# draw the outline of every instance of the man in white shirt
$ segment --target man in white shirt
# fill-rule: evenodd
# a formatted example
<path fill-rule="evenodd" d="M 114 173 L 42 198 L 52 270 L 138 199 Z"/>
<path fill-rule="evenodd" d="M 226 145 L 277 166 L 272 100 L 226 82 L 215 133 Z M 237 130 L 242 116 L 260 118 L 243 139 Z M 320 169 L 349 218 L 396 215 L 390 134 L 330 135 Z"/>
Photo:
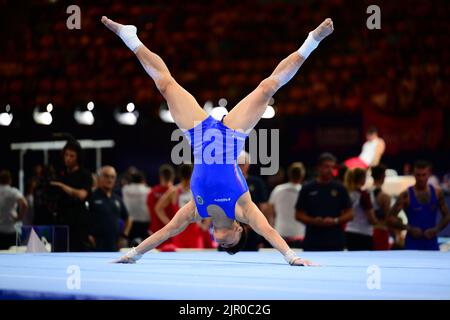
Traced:
<path fill-rule="evenodd" d="M 275 218 L 275 228 L 286 241 L 290 247 L 300 248 L 305 232 L 305 227 L 303 223 L 297 221 L 295 217 L 296 211 L 295 207 L 305 174 L 305 170 L 303 164 L 300 162 L 295 162 L 290 165 L 288 169 L 288 176 L 289 182 L 276 186 L 272 192 L 269 199 L 269 203 L 274 214 Z"/>
<path fill-rule="evenodd" d="M 6 170 L 2 170 L 0 173 L 0 250 L 4 250 L 16 244 L 16 235 L 15 224 L 22 219 L 26 212 L 28 207 L 26 199 L 19 190 L 11 186 L 12 181 L 10 172 Z M 19 210 L 16 210 L 18 206 Z"/>
<path fill-rule="evenodd" d="M 130 242 L 136 241 L 138 242 L 132 245 L 136 245 L 149 236 L 148 232 L 150 221 L 150 216 L 147 205 L 147 197 L 151 189 L 146 183 L 145 176 L 139 171 L 131 175 L 131 183 L 126 185 L 122 189 L 123 201 L 133 222 L 132 228 L 129 235 Z"/>
<path fill-rule="evenodd" d="M 358 157 L 350 158 L 344 162 L 347 168 L 351 169 L 358 168 L 367 169 L 375 166 L 379 164 L 386 147 L 385 142 L 378 134 L 378 131 L 376 127 L 371 127 L 367 130 L 366 137 L 366 141 L 363 146 L 360 154 Z"/>

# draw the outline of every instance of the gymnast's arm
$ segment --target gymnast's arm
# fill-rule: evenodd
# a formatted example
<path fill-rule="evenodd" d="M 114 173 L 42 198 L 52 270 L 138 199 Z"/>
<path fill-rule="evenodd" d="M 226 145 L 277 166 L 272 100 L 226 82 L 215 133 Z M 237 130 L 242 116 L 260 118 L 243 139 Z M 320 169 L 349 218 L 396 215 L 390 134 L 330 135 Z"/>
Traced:
<path fill-rule="evenodd" d="M 169 238 L 174 236 L 180 233 L 192 222 L 193 222 L 199 218 L 195 213 L 195 207 L 193 201 L 191 201 L 183 206 L 175 215 L 170 222 L 161 229 L 151 235 L 135 248 L 131 249 L 128 253 L 115 262 L 118 263 L 134 263 L 142 257 L 142 255 L 158 246 Z"/>
<path fill-rule="evenodd" d="M 269 223 L 266 217 L 262 214 L 260 210 L 250 210 L 246 214 L 245 221 L 241 222 L 248 223 L 252 228 L 252 229 L 262 236 L 275 248 L 283 255 L 288 263 L 292 265 L 307 266 L 317 265 L 309 261 L 296 256 L 295 252 L 289 248 L 286 242 L 279 234 Z M 253 202 L 253 205 L 257 208 Z"/>

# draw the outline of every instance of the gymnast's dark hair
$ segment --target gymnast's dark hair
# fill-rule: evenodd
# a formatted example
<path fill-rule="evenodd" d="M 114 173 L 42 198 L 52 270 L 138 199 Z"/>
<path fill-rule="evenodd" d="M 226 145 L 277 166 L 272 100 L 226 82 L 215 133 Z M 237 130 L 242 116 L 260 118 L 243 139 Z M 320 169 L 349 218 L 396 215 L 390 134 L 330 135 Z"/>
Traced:
<path fill-rule="evenodd" d="M 247 242 L 247 232 L 245 227 L 242 223 L 238 222 L 242 229 L 241 237 L 239 241 L 235 246 L 226 248 L 224 248 L 222 249 L 228 253 L 228 254 L 233 255 L 238 252 L 242 250 L 245 246 Z"/>

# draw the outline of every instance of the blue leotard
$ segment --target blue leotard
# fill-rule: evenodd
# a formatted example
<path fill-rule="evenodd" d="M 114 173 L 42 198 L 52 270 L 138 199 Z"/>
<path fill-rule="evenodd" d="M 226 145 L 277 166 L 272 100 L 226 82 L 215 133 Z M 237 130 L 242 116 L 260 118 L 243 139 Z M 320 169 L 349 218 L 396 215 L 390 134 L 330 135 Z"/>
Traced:
<path fill-rule="evenodd" d="M 189 141 L 193 149 L 194 161 L 194 167 L 191 179 L 191 188 L 199 215 L 205 218 L 209 217 L 207 211 L 207 207 L 213 204 L 218 206 L 223 209 L 226 215 L 231 219 L 235 220 L 235 205 L 240 196 L 248 190 L 246 181 L 237 163 L 237 157 L 243 149 L 248 134 L 231 129 L 225 126 L 222 122 L 215 119 L 210 115 L 199 124 L 189 130 L 184 132 Z"/>
<path fill-rule="evenodd" d="M 418 201 L 414 191 L 414 187 L 409 187 L 408 191 L 410 202 L 409 207 L 405 210 L 408 220 L 408 224 L 419 228 L 423 231 L 436 226 L 438 210 L 438 201 L 435 189 L 432 185 L 429 185 L 431 195 L 430 200 L 428 203 L 423 204 Z M 437 237 L 433 237 L 432 239 L 421 238 L 417 239 L 412 237 L 408 232 L 405 239 L 405 249 L 410 250 L 439 250 L 439 247 Z"/>

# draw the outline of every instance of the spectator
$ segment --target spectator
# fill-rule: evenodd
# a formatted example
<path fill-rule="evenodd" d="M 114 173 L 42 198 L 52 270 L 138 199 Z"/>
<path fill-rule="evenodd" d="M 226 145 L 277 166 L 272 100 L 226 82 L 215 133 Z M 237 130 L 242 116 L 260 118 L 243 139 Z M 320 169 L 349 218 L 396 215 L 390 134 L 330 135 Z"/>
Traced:
<path fill-rule="evenodd" d="M 50 184 L 57 187 L 62 191 L 58 199 L 56 220 L 56 224 L 69 226 L 69 251 L 75 252 L 82 251 L 87 251 L 90 247 L 88 236 L 88 210 L 86 203 L 92 187 L 92 175 L 82 167 L 82 150 L 80 144 L 75 140 L 69 140 L 64 147 L 62 151 L 64 163 L 64 168 L 59 177 L 58 181 L 52 181 Z M 56 252 L 61 249 L 55 248 Z"/>
<path fill-rule="evenodd" d="M 363 146 L 361 154 L 357 157 L 349 159 L 344 162 L 349 169 L 358 168 L 369 169 L 367 168 L 372 167 L 378 165 L 385 150 L 385 142 L 382 138 L 378 136 L 378 131 L 376 127 L 371 127 L 367 130 L 366 137 L 366 141 Z"/>
<path fill-rule="evenodd" d="M 428 180 L 428 184 L 429 184 L 436 188 L 440 188 L 440 183 L 439 179 L 436 175 L 432 174 L 432 176 L 431 174 Z M 429 169 L 432 170 L 432 169 L 433 168 Z"/>
<path fill-rule="evenodd" d="M 33 225 L 52 225 L 56 223 L 56 213 L 59 199 L 61 192 L 60 188 L 51 185 L 50 182 L 56 179 L 56 173 L 54 167 L 50 165 L 42 168 L 34 177 L 36 181 L 36 186 L 33 192 Z"/>
<path fill-rule="evenodd" d="M 371 169 L 371 173 L 373 180 L 373 186 L 368 190 L 370 194 L 371 200 L 372 205 L 374 209 L 375 215 L 379 222 L 374 228 L 373 237 L 374 246 L 374 250 L 386 250 L 390 249 L 389 239 L 390 235 L 389 229 L 387 225 L 386 221 L 391 205 L 391 197 L 381 189 L 384 183 L 386 167 L 381 164 L 376 166 Z"/>
<path fill-rule="evenodd" d="M 164 215 L 164 211 L 167 207 L 171 206 L 175 212 L 176 212 L 192 199 L 192 195 L 190 187 L 190 182 L 193 166 L 188 164 L 182 164 L 178 169 L 178 174 L 180 182 L 176 185 L 168 189 L 156 204 L 155 209 L 159 217 Z M 181 233 L 172 238 L 173 245 L 178 248 L 203 248 L 207 247 L 212 248 L 212 241 L 206 244 L 204 242 L 208 237 L 205 237 L 203 230 L 207 232 L 211 221 L 211 219 L 205 219 L 201 222 L 193 223 L 189 224 L 185 230 Z M 211 238 L 208 233 L 209 240 Z"/>
<path fill-rule="evenodd" d="M 91 190 L 92 192 L 96 190 L 98 187 L 98 177 L 96 173 L 92 173 L 92 183 Z"/>
<path fill-rule="evenodd" d="M 103 166 L 98 173 L 98 188 L 92 194 L 89 200 L 90 222 L 90 233 L 89 238 L 96 252 L 97 251 L 116 251 L 123 245 L 118 241 L 123 239 L 126 243 L 132 223 L 122 199 L 116 194 L 113 191 L 117 176 L 115 169 L 110 166 Z M 125 225 L 122 230 L 121 225 L 123 221 Z"/>
<path fill-rule="evenodd" d="M 406 161 L 403 165 L 403 168 L 402 173 L 404 176 L 408 176 L 413 175 L 412 168 L 412 167 L 411 163 L 407 162 Z"/>
<path fill-rule="evenodd" d="M 431 174 L 431 164 L 422 160 L 418 160 L 414 165 L 413 173 L 416 181 L 415 185 L 410 187 L 401 193 L 391 210 L 389 219 L 391 224 L 396 227 L 407 231 L 405 242 L 405 249 L 410 250 L 439 250 L 437 238 L 437 234 L 446 227 L 449 222 L 450 218 L 449 210 L 446 204 L 442 190 L 427 183 Z M 402 208 L 405 212 L 408 220 L 408 224 L 405 224 L 397 218 L 398 214 Z M 442 218 L 436 226 L 438 208 L 440 208 Z"/>
<path fill-rule="evenodd" d="M 148 195 L 151 190 L 146 183 L 145 177 L 142 172 L 138 171 L 130 175 L 130 183 L 122 187 L 123 200 L 130 216 L 133 222 L 129 237 L 130 241 L 134 243 L 133 246 L 135 246 L 148 237 L 148 231 L 150 223 L 150 216 L 146 202 Z"/>
<path fill-rule="evenodd" d="M 156 204 L 163 194 L 169 190 L 173 185 L 175 174 L 173 167 L 167 164 L 163 164 L 159 169 L 159 184 L 153 187 L 148 195 L 147 200 L 147 205 L 150 216 L 151 223 L 150 224 L 150 233 L 155 233 L 167 224 L 171 219 L 175 213 L 173 206 L 169 206 L 165 208 L 163 212 L 159 211 L 159 216 L 155 209 Z M 157 249 L 160 249 L 168 245 L 172 245 L 172 237 L 166 241 L 158 246 Z"/>
<path fill-rule="evenodd" d="M 31 179 L 27 182 L 25 192 L 25 198 L 27 202 L 28 206 L 28 208 L 27 212 L 23 217 L 22 221 L 24 225 L 32 225 L 34 220 L 34 194 L 37 184 L 37 180 L 35 179 Z"/>
<path fill-rule="evenodd" d="M 26 213 L 28 206 L 26 199 L 19 190 L 11 186 L 12 179 L 10 172 L 6 170 L 2 170 L 0 173 L 0 250 L 5 250 L 12 246 L 16 245 L 16 233 L 15 224 L 23 218 Z"/>
<path fill-rule="evenodd" d="M 268 194 L 266 186 L 264 182 L 260 177 L 251 175 L 249 174 L 250 164 L 250 156 L 246 151 L 242 151 L 237 160 L 240 168 L 246 180 L 252 200 L 258 206 L 261 211 L 266 217 L 271 225 L 273 225 L 273 219 L 269 216 Z M 270 243 L 263 241 L 265 240 L 248 225 L 242 225 L 246 228 L 247 234 L 247 241 L 241 251 L 258 251 L 261 246 L 270 246 Z"/>
<path fill-rule="evenodd" d="M 286 241 L 290 247 L 301 248 L 302 241 L 305 233 L 305 225 L 295 219 L 295 207 L 299 192 L 300 192 L 305 175 L 305 168 L 301 162 L 295 162 L 290 165 L 288 169 L 288 176 L 289 182 L 276 186 L 272 192 L 269 199 L 275 222 L 275 228 Z"/>
<path fill-rule="evenodd" d="M 302 186 L 296 205 L 296 219 L 306 225 L 306 231 L 303 246 L 304 250 L 313 251 L 340 251 L 345 249 L 345 238 L 343 225 L 352 219 L 352 207 L 348 193 L 342 183 L 333 180 L 333 174 L 336 164 L 336 159 L 332 154 L 324 153 L 318 159 L 318 178 Z"/>
<path fill-rule="evenodd" d="M 366 181 L 366 170 L 360 168 L 356 168 L 347 171 L 344 180 L 345 185 L 349 193 L 353 209 L 353 219 L 347 223 L 345 230 L 346 230 L 346 246 L 349 251 L 362 250 L 373 250 L 373 226 L 378 223 L 371 201 L 369 193 L 362 189 Z"/>
<path fill-rule="evenodd" d="M 450 172 L 449 172 L 445 174 L 444 175 L 442 181 L 441 187 L 443 192 L 444 192 L 444 195 L 450 195 Z"/>

